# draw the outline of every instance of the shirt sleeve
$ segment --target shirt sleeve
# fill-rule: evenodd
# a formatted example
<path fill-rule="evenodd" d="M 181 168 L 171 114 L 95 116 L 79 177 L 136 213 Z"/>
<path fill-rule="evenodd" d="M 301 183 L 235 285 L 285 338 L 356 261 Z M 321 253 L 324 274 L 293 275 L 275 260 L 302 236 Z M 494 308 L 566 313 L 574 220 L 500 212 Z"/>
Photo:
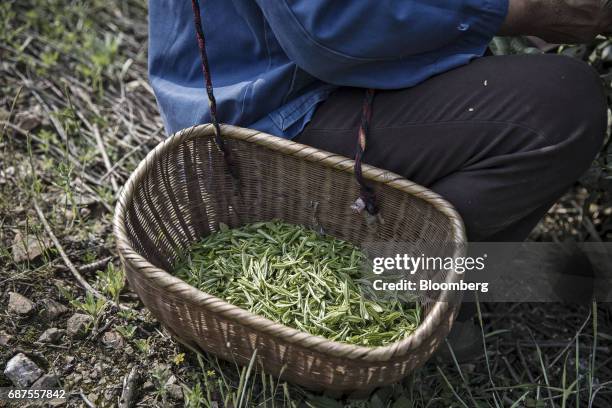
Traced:
<path fill-rule="evenodd" d="M 347 1 L 311 0 L 256 0 L 260 7 L 273 33 L 286 53 L 298 66 L 317 78 L 335 85 L 370 87 L 389 89 L 411 86 L 427 77 L 467 62 L 472 58 L 483 55 L 489 42 L 499 29 L 507 13 L 509 0 L 434 0 L 430 1 L 408 0 L 379 0 Z"/>

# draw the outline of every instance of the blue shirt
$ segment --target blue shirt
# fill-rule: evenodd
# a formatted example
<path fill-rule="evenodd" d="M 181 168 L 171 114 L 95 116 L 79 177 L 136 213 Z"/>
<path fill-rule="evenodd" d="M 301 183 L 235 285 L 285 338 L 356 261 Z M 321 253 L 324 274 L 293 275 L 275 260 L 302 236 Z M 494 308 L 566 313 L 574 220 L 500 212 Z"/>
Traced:
<path fill-rule="evenodd" d="M 339 86 L 397 89 L 413 86 L 433 75 L 459 66 L 484 53 L 486 46 L 499 29 L 507 12 L 508 0 L 208 0 L 201 0 L 201 13 L 220 121 L 263 131 L 274 135 L 290 138 L 298 134 L 310 120 L 317 105 Z M 171 133 L 192 125 L 209 122 L 208 105 L 203 80 L 190 0 L 149 0 L 149 75 L 167 131 Z"/>

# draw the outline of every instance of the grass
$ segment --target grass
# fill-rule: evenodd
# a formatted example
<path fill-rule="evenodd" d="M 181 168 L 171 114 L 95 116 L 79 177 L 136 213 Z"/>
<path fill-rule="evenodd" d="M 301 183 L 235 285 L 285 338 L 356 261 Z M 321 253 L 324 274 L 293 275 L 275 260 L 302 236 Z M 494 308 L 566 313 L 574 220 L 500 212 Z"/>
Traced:
<path fill-rule="evenodd" d="M 120 295 L 125 285 L 125 277 L 122 269 L 115 267 L 112 263 L 108 263 L 105 271 L 100 271 L 98 274 L 98 281 L 103 293 L 109 296 L 115 304 L 118 304 Z"/>
<path fill-rule="evenodd" d="M 23 319 L 10 315 L 0 306 L 0 330 L 13 336 L 9 348 L 0 348 L 0 368 L 19 349 L 29 353 L 43 368 L 56 371 L 68 389 L 82 392 L 99 407 L 115 406 L 125 377 L 136 364 L 152 387 L 142 387 L 139 406 L 244 407 L 431 407 L 582 407 L 609 408 L 612 404 L 612 317 L 608 307 L 552 304 L 508 304 L 482 305 L 479 314 L 482 347 L 486 355 L 467 364 L 430 362 L 402 382 L 379 390 L 365 401 L 340 400 L 311 393 L 269 376 L 252 364 L 250 369 L 188 351 L 173 341 L 128 291 L 121 289 L 123 278 L 116 258 L 110 224 L 116 195 L 134 167 L 163 137 L 162 125 L 146 75 L 146 4 L 142 1 L 9 0 L 0 3 L 0 294 L 15 290 L 37 301 L 48 297 L 69 306 L 72 314 L 84 307 L 97 316 L 97 327 L 118 332 L 126 343 L 119 350 L 103 346 L 96 326 L 87 338 L 68 341 L 53 347 L 33 344 L 46 327 L 62 327 L 70 314 L 50 323 L 38 312 Z M 608 142 L 589 174 L 550 212 L 531 238 L 535 239 L 611 240 L 612 234 L 610 186 L 611 162 Z M 88 281 L 109 298 L 111 304 L 100 308 L 77 285 L 53 247 L 34 260 L 14 262 L 11 249 L 17 232 L 44 242 L 47 237 L 30 203 L 36 199 L 67 254 Z M 601 57 L 611 41 L 602 39 L 592 46 L 564 47 L 558 51 L 588 60 L 604 78 L 610 78 L 612 66 Z M 186 392 L 183 403 L 168 395 L 166 383 L 172 375 Z M 98 379 L 86 381 L 94 364 L 102 365 Z M 84 404 L 78 392 L 69 396 L 72 407 Z M 118 311 L 113 303 L 129 305 L 132 309 Z M 0 386 L 11 385 L 0 372 Z M 110 257 L 101 267 L 95 263 Z M 185 352 L 184 361 L 174 359 Z"/>
<path fill-rule="evenodd" d="M 288 386 L 291 401 L 282 402 L 285 390 L 277 388 L 274 393 L 270 391 L 269 381 L 274 381 L 257 372 L 252 374 L 254 378 L 244 378 L 248 373 L 245 369 L 222 363 L 210 356 L 197 355 L 200 373 L 188 391 L 200 395 L 193 399 L 190 406 L 212 407 L 220 399 L 212 393 L 199 394 L 193 390 L 215 389 L 226 398 L 230 395 L 235 397 L 245 390 L 241 385 L 248 381 L 252 389 L 248 391 L 250 406 L 256 407 L 283 406 L 342 407 L 533 407 L 564 407 L 579 406 L 607 407 L 608 399 L 594 400 L 588 390 L 593 385 L 596 394 L 603 392 L 607 399 L 611 393 L 609 381 L 592 385 L 596 368 L 582 366 L 585 362 L 580 356 L 580 350 L 586 350 L 591 357 L 597 353 L 597 346 L 593 339 L 599 337 L 595 324 L 592 335 L 582 331 L 553 352 L 542 349 L 534 338 L 529 352 L 521 349 L 518 353 L 510 346 L 490 345 L 507 336 L 508 332 L 491 335 L 487 331 L 486 321 L 490 313 L 483 315 L 479 308 L 478 316 L 481 323 L 482 345 L 488 355 L 469 364 L 459 364 L 456 359 L 450 364 L 429 364 L 408 378 L 401 384 L 379 390 L 366 401 L 337 400 L 322 395 L 313 395 L 296 387 Z M 522 315 L 518 314 L 510 323 L 520 322 Z M 593 315 L 589 314 L 585 323 L 592 324 Z M 576 370 L 569 370 L 572 365 Z M 216 383 L 210 379 L 217 379 Z"/>

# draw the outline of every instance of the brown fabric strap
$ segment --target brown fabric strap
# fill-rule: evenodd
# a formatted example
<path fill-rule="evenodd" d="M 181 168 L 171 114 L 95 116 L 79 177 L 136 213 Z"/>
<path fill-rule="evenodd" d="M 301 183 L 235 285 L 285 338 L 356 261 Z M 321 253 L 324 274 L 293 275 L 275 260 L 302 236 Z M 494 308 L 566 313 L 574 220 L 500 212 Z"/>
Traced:
<path fill-rule="evenodd" d="M 215 142 L 219 149 L 223 154 L 228 170 L 234 179 L 238 179 L 239 175 L 230 150 L 226 146 L 221 136 L 221 131 L 217 117 L 217 107 L 213 87 L 212 78 L 209 66 L 206 48 L 206 43 L 204 33 L 202 26 L 199 1 L 197 0 L 192 0 L 192 4 L 196 34 L 201 60 L 201 68 L 204 76 L 205 86 L 209 103 L 211 119 L 215 132 Z"/>
<path fill-rule="evenodd" d="M 379 211 L 376 195 L 374 189 L 365 180 L 362 173 L 362 160 L 366 147 L 367 136 L 372 115 L 373 104 L 375 93 L 375 89 L 366 89 L 362 109 L 361 121 L 358 135 L 355 158 L 354 169 L 355 177 L 360 187 L 360 196 L 352 207 L 356 212 L 360 212 L 364 209 L 371 215 L 376 215 Z"/>

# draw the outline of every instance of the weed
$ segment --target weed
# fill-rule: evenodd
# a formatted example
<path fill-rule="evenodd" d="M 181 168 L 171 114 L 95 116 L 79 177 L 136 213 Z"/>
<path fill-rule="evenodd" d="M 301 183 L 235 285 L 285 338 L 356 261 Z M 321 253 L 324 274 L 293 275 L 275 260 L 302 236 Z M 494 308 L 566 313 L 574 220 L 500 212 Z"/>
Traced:
<path fill-rule="evenodd" d="M 117 313 L 117 315 L 121 318 L 129 321 L 130 320 L 134 319 L 137 315 L 135 311 L 131 309 L 126 309 L 124 310 L 119 310 Z"/>
<path fill-rule="evenodd" d="M 123 337 L 127 339 L 131 339 L 134 335 L 137 328 L 136 326 L 132 325 L 125 325 L 121 326 L 118 326 L 115 328 Z"/>
<path fill-rule="evenodd" d="M 96 297 L 88 291 L 83 301 L 73 300 L 69 301 L 72 306 L 90 315 L 95 321 L 105 308 L 107 304 L 105 300 Z"/>
<path fill-rule="evenodd" d="M 145 338 L 147 339 L 135 339 L 134 343 L 138 351 L 146 356 L 150 354 L 151 350 L 150 343 L 150 338 Z"/>
<path fill-rule="evenodd" d="M 179 365 L 180 365 L 184 362 L 185 358 L 185 353 L 177 353 L 173 358 L 173 363 L 178 366 Z"/>
<path fill-rule="evenodd" d="M 98 280 L 101 290 L 109 296 L 113 300 L 115 304 L 119 304 L 119 297 L 125 285 L 125 277 L 122 269 L 115 267 L 112 262 L 109 262 L 105 271 L 98 272 Z"/>
<path fill-rule="evenodd" d="M 171 375 L 170 371 L 167 367 L 161 366 L 163 367 L 156 367 L 152 372 L 152 377 L 155 387 L 156 387 L 154 393 L 157 398 L 161 399 L 163 406 L 167 406 L 167 398 L 168 394 L 166 385 Z"/>
<path fill-rule="evenodd" d="M 209 408 L 212 406 L 206 403 L 205 398 L 206 397 L 204 393 L 200 382 L 196 382 L 194 386 L 191 388 L 184 386 L 185 407 L 190 408 L 199 408 L 204 407 Z"/>

